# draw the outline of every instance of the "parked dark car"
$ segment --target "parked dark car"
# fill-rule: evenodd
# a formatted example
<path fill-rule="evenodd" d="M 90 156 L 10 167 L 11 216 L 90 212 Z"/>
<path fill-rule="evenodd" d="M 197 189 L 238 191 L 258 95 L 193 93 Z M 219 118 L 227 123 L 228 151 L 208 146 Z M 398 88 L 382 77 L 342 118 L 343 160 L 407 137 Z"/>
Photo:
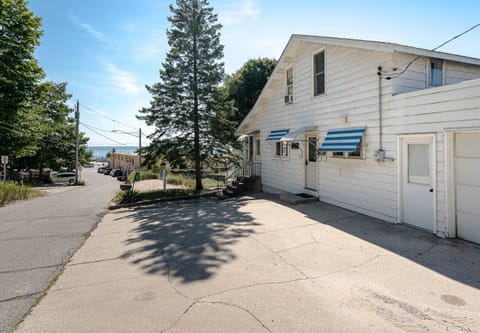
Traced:
<path fill-rule="evenodd" d="M 112 170 L 112 168 L 105 168 L 104 175 L 110 175 L 110 173 Z"/>
<path fill-rule="evenodd" d="M 98 173 L 104 173 L 105 171 L 105 167 L 99 167 L 97 170 Z"/>
<path fill-rule="evenodd" d="M 123 175 L 123 174 L 122 170 L 118 169 L 113 169 L 110 173 L 111 176 L 114 177 L 118 177 Z"/>

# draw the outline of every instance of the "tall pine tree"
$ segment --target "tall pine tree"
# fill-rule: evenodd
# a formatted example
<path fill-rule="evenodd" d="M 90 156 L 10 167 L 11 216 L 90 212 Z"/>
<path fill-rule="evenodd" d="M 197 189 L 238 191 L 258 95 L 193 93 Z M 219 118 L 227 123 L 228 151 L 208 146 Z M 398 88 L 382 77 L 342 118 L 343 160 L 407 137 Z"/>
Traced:
<path fill-rule="evenodd" d="M 201 175 L 201 165 L 211 151 L 215 149 L 217 133 L 213 130 L 211 125 L 214 121 L 219 103 L 217 89 L 224 76 L 224 65 L 221 61 L 223 54 L 223 46 L 220 42 L 220 32 L 221 26 L 218 22 L 217 16 L 207 0 L 176 0 L 176 7 L 170 6 L 172 14 L 168 19 L 171 24 L 171 28 L 167 30 L 168 42 L 170 49 L 160 71 L 160 81 L 152 86 L 147 86 L 147 90 L 153 95 L 149 107 L 140 110 L 141 115 L 137 118 L 144 120 L 149 125 L 155 125 L 155 132 L 149 137 L 152 141 L 147 156 L 153 157 L 168 156 L 171 161 L 177 161 L 183 158 L 193 161 L 196 175 L 196 191 L 202 190 Z"/>

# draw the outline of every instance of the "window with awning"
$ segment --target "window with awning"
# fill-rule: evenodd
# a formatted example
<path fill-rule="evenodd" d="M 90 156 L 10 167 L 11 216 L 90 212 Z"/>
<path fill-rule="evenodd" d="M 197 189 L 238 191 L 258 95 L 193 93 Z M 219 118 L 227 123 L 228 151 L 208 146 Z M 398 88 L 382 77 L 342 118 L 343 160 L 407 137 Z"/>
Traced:
<path fill-rule="evenodd" d="M 278 141 L 289 132 L 289 129 L 283 129 L 279 130 L 272 130 L 269 134 L 266 139 L 266 141 Z"/>
<path fill-rule="evenodd" d="M 353 128 L 335 129 L 328 130 L 327 134 L 320 147 L 318 150 L 320 152 L 345 152 L 350 153 L 355 151 L 358 147 L 365 132 L 366 127 L 361 127 L 357 128 Z"/>
<path fill-rule="evenodd" d="M 295 141 L 296 138 L 300 135 L 306 132 L 312 131 L 316 131 L 317 130 L 317 126 L 306 126 L 308 127 L 303 127 L 297 130 L 290 132 L 282 137 L 280 140 L 281 141 L 285 141 L 290 142 Z"/>

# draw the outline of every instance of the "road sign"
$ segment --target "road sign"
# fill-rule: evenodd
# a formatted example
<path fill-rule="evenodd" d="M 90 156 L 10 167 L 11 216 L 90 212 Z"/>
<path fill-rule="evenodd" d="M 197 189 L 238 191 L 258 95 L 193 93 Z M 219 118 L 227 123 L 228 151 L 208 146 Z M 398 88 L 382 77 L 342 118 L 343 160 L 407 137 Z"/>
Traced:
<path fill-rule="evenodd" d="M 1 164 L 8 164 L 8 156 L 6 156 L 2 155 L 1 158 Z"/>

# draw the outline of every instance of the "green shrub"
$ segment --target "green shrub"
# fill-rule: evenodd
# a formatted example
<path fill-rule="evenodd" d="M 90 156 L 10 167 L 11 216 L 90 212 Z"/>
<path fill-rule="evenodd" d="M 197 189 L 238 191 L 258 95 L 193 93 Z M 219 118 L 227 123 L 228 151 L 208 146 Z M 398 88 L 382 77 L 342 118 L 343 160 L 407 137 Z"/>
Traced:
<path fill-rule="evenodd" d="M 3 183 L 3 181 L 0 185 L 0 206 L 4 206 L 6 204 L 14 201 L 23 200 L 29 199 L 34 197 L 43 196 L 44 194 L 43 192 L 34 190 L 27 186 L 21 186 L 13 182 L 9 182 Z"/>
<path fill-rule="evenodd" d="M 159 174 L 149 170 L 145 171 L 140 171 L 140 180 L 153 179 L 157 179 L 159 178 Z M 135 171 L 131 173 L 130 174 L 127 179 L 127 183 L 131 184 L 133 182 L 136 171 Z"/>
<path fill-rule="evenodd" d="M 143 192 L 139 192 L 132 190 L 121 192 L 118 193 L 114 200 L 114 202 L 121 204 L 132 203 L 151 200 L 181 196 L 187 196 L 193 194 L 192 190 L 178 189 L 169 189 L 166 191 L 159 190 Z"/>

